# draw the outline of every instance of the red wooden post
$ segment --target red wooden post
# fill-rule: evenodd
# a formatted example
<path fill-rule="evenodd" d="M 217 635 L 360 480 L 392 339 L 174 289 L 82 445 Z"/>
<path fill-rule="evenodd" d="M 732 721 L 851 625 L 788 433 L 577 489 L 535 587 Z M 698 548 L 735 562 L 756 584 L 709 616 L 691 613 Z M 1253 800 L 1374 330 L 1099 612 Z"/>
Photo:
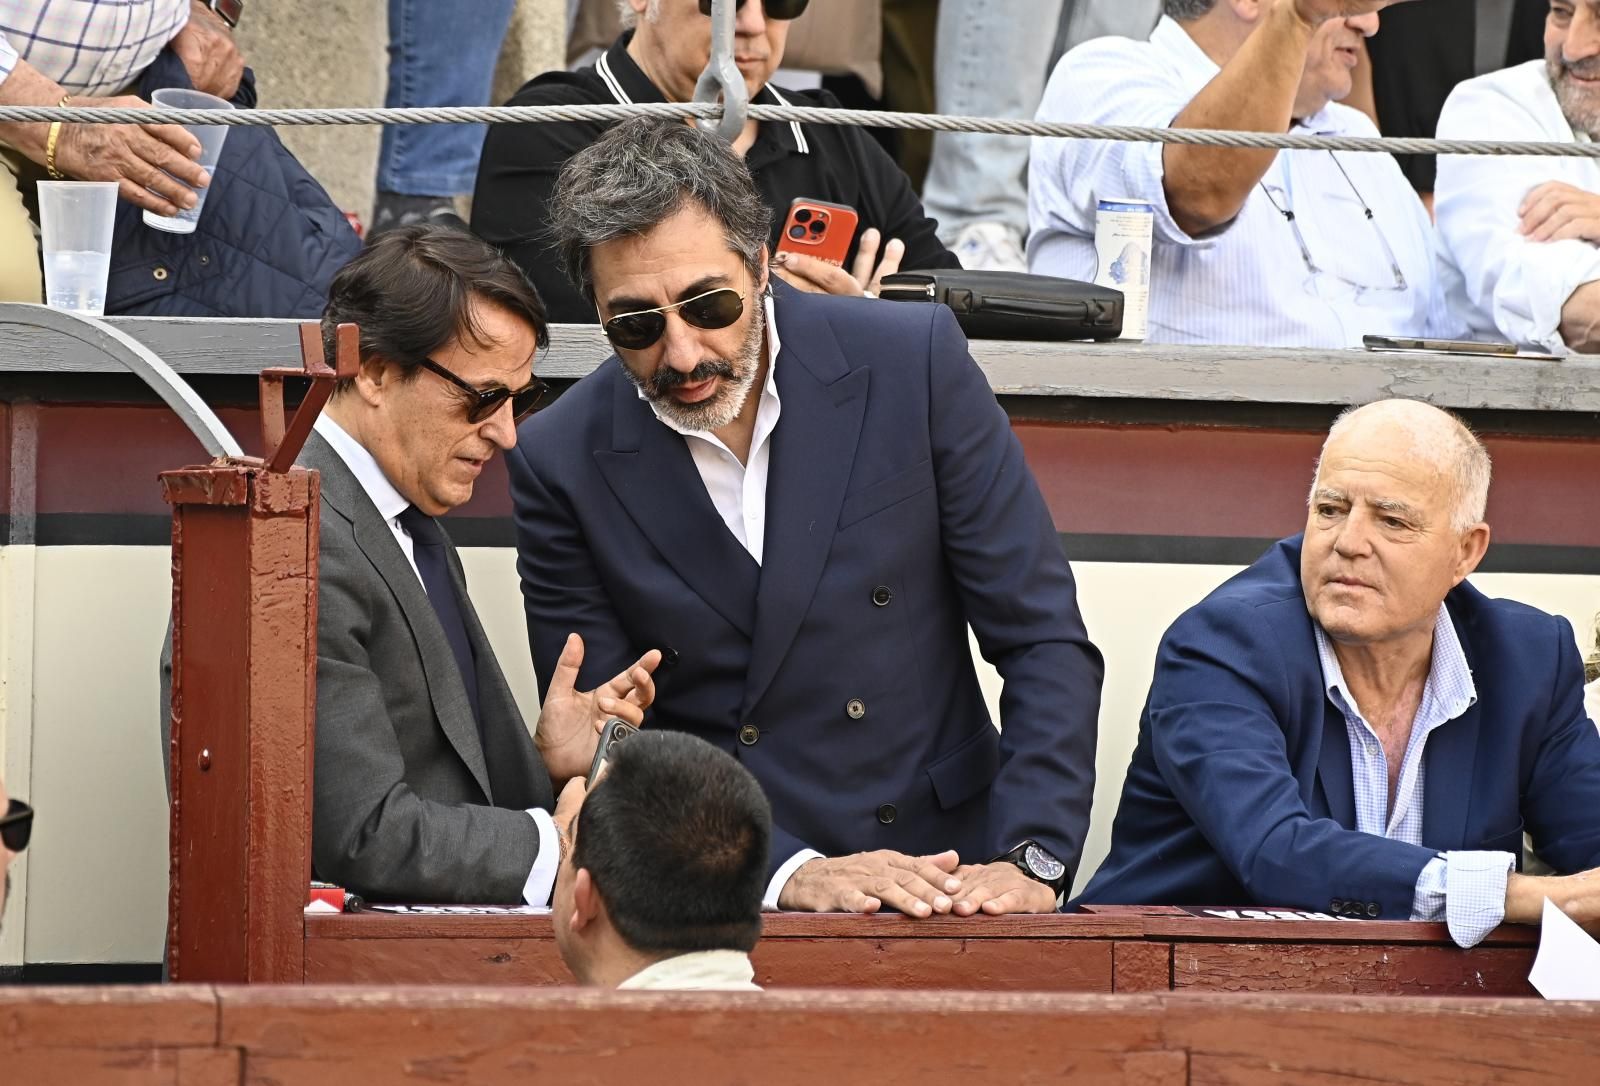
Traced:
<path fill-rule="evenodd" d="M 171 978 L 187 982 L 302 983 L 304 975 L 303 916 L 311 867 L 311 765 L 314 735 L 319 477 L 291 464 L 337 376 L 354 373 L 357 339 L 353 325 L 339 328 L 337 372 L 324 364 L 318 327 L 312 323 L 301 328 L 305 371 L 268 371 L 262 375 L 266 459 L 229 459 L 161 474 L 164 497 L 173 508 L 172 560 L 174 633 L 170 747 L 171 847 L 168 949 Z M 282 380 L 287 374 L 312 377 L 312 389 L 287 428 L 282 417 Z"/>

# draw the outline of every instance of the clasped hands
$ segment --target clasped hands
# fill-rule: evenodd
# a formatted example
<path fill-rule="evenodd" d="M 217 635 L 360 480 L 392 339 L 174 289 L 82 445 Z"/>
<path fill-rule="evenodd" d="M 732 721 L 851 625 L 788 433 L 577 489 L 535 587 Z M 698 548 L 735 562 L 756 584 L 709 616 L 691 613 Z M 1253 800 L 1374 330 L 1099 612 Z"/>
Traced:
<path fill-rule="evenodd" d="M 885 907 L 916 917 L 939 915 L 971 916 L 981 911 L 989 915 L 1054 912 L 1057 897 L 1051 888 L 1027 876 L 1014 864 L 1007 862 L 962 865 L 955 850 L 918 858 L 888 849 L 829 859 L 815 858 L 797 868 L 777 899 L 780 909 L 801 911 L 874 913 Z"/>

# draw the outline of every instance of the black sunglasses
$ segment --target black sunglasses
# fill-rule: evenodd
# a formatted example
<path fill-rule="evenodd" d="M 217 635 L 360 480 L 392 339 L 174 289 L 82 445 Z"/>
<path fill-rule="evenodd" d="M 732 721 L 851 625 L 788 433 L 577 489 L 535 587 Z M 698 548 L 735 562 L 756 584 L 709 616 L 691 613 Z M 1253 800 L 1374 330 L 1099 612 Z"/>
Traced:
<path fill-rule="evenodd" d="M 8 812 L 0 820 L 0 841 L 6 849 L 12 852 L 22 852 L 29 842 L 34 811 L 27 803 L 16 799 L 10 799 Z"/>
<path fill-rule="evenodd" d="M 417 360 L 417 364 L 460 388 L 471 397 L 465 407 L 469 422 L 476 424 L 488 420 L 508 398 L 512 405 L 513 421 L 518 422 L 533 412 L 548 390 L 548 386 L 537 377 L 521 389 L 512 390 L 502 385 L 496 385 L 487 389 L 477 388 L 433 360 L 425 357 Z"/>
<path fill-rule="evenodd" d="M 779 20 L 792 20 L 802 14 L 807 8 L 809 0 L 763 0 L 762 6 L 766 17 Z M 708 16 L 712 15 L 712 0 L 699 0 L 699 8 L 702 15 Z M 744 7 L 745 0 L 737 0 L 736 9 Z"/>
<path fill-rule="evenodd" d="M 670 305 L 617 315 L 604 323 L 603 328 L 608 338 L 617 347 L 630 350 L 642 350 L 656 343 L 665 332 L 668 313 L 676 311 L 685 322 L 697 328 L 715 330 L 729 327 L 742 316 L 744 309 L 744 296 L 733 288 L 725 287 L 715 289 Z"/>

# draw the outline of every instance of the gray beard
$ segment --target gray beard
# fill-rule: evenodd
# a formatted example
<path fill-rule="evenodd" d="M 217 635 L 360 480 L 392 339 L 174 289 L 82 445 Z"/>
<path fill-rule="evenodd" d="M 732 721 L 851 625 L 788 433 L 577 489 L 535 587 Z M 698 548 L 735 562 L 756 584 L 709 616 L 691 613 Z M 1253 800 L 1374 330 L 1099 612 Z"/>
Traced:
<path fill-rule="evenodd" d="M 1547 76 L 1563 114 L 1574 131 L 1592 137 L 1600 128 L 1600 105 L 1594 97 L 1576 93 L 1566 78 L 1565 65 L 1557 58 L 1553 60 L 1546 58 Z"/>
<path fill-rule="evenodd" d="M 630 370 L 624 367 L 634 385 L 643 392 L 660 414 L 682 429 L 715 432 L 730 424 L 743 410 L 759 373 L 765 326 L 765 309 L 758 298 L 749 327 L 736 357 L 727 360 L 737 375 L 726 382 L 711 401 L 695 404 L 683 404 L 670 395 L 652 396 L 647 385 Z"/>

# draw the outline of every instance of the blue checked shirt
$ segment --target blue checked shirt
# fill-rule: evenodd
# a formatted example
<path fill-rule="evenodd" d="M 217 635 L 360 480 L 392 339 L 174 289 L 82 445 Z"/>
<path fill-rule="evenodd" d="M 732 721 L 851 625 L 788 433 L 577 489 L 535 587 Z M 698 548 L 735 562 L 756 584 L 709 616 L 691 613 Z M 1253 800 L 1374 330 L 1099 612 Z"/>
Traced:
<path fill-rule="evenodd" d="M 190 14 L 190 0 L 0 0 L 0 83 L 7 79 L 20 58 L 71 92 L 92 95 L 112 94 L 127 88 L 186 24 Z"/>
<path fill-rule="evenodd" d="M 1393 811 L 1388 808 L 1389 767 L 1382 743 L 1350 694 L 1332 645 L 1320 626 L 1313 626 L 1328 697 L 1345 718 L 1350 746 L 1357 830 L 1422 847 L 1425 780 L 1424 750 L 1431 732 L 1463 714 L 1477 699 L 1471 672 L 1446 608 L 1441 604 L 1435 623 L 1431 668 L 1414 722 L 1397 784 Z M 1511 853 L 1487 851 L 1454 851 L 1441 853 L 1422 869 L 1415 888 L 1411 920 L 1446 921 L 1453 940 L 1462 947 L 1473 947 L 1503 920 L 1506 883 L 1515 861 Z"/>

